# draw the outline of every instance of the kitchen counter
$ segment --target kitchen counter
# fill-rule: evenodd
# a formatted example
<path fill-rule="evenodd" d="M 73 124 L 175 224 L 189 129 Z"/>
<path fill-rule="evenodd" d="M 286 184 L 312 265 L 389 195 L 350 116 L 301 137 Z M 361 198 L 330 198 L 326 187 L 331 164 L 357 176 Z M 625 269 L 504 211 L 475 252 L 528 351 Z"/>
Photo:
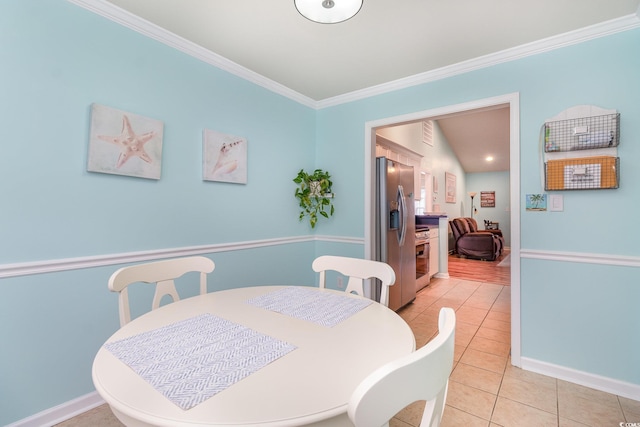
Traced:
<path fill-rule="evenodd" d="M 441 278 L 449 278 L 448 269 L 448 247 L 445 236 L 448 236 L 449 232 L 448 217 L 446 213 L 438 212 L 431 212 L 421 215 L 415 215 L 415 224 L 417 228 L 426 226 L 430 229 L 437 229 L 441 241 L 437 249 L 438 255 L 437 260 L 438 264 L 437 272 L 434 277 Z"/>

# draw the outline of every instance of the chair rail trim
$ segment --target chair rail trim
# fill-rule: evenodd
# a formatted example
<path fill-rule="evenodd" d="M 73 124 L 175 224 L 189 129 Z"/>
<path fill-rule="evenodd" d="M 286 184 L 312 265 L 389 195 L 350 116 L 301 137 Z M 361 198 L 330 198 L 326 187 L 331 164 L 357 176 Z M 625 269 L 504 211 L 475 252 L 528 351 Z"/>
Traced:
<path fill-rule="evenodd" d="M 640 257 L 636 256 L 630 256 L 610 254 L 579 253 L 575 252 L 551 251 L 526 249 L 521 249 L 520 254 L 521 258 L 546 260 L 550 261 L 571 262 L 594 264 L 599 264 L 615 266 L 621 266 L 640 267 Z"/>
<path fill-rule="evenodd" d="M 329 236 L 316 236 L 308 235 L 290 237 L 205 245 L 121 253 L 82 257 L 57 259 L 8 264 L 0 264 L 0 278 L 6 278 L 65 271 L 129 263 L 155 260 L 167 258 L 225 252 L 314 241 L 326 241 L 351 244 L 364 244 L 364 238 Z"/>
<path fill-rule="evenodd" d="M 223 252 L 316 241 L 364 245 L 364 239 L 355 237 L 329 236 L 318 236 L 309 235 L 290 237 L 194 246 L 92 256 L 71 258 L 55 259 L 7 264 L 0 264 L 0 278 L 8 278 L 105 266 L 155 260 L 174 257 L 198 255 Z M 573 262 L 619 266 L 640 267 L 640 257 L 619 255 L 582 253 L 525 249 L 521 249 L 520 254 L 521 258 L 566 262 Z"/>

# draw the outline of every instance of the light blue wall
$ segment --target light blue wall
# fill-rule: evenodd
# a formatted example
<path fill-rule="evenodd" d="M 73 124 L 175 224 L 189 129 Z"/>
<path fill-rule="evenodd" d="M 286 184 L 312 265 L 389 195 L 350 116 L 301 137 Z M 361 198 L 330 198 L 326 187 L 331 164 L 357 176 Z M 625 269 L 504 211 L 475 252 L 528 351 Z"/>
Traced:
<path fill-rule="evenodd" d="M 640 366 L 638 362 L 640 321 L 637 308 L 640 297 L 640 288 L 638 284 L 638 269 L 631 267 L 613 267 L 594 264 L 577 264 L 565 262 L 553 262 L 531 259 L 523 262 L 521 275 L 527 282 L 522 288 L 522 334 L 523 338 L 522 353 L 532 359 L 570 367 L 576 370 L 628 382 L 636 385 L 640 384 Z"/>
<path fill-rule="evenodd" d="M 49 2 L 31 0 L 2 3 L 2 99 L 0 112 L 5 124 L 0 130 L 3 149 L 0 158 L 0 179 L 4 182 L 3 199 L 19 201 L 2 205 L 3 240 L 13 244 L 0 246 L 0 257 L 5 263 L 216 243 L 310 233 L 306 224 L 298 224 L 292 179 L 300 168 L 314 167 L 315 111 L 213 67 L 69 3 L 60 0 Z M 93 102 L 164 121 L 162 178 L 158 181 L 86 172 L 90 109 Z M 202 133 L 205 128 L 248 138 L 248 185 L 204 182 L 202 180 Z"/>
<path fill-rule="evenodd" d="M 25 0 L 0 3 L 0 201 L 0 265 L 125 253 L 310 235 L 311 231 L 307 223 L 299 223 L 292 179 L 300 168 L 311 169 L 315 166 L 315 111 L 211 66 L 62 0 Z M 117 296 L 107 291 L 107 278 L 119 265 L 0 279 L 0 426 L 11 423 L 94 391 L 90 366 L 99 346 L 118 328 Z M 159 181 L 86 172 L 86 167 L 91 103 L 97 103 L 164 121 L 162 177 Z M 316 252 L 314 241 L 211 254 L 217 266 L 209 281 L 209 290 L 257 284 L 313 284 L 316 279 L 310 267 Z M 207 128 L 244 137 L 248 140 L 248 185 L 202 182 L 202 130 Z M 134 311 L 144 308 L 134 299 Z M 340 245 L 330 248 L 339 254 Z"/>
<path fill-rule="evenodd" d="M 0 263 L 6 264 L 232 242 L 309 235 L 308 224 L 298 222 L 291 180 L 300 168 L 322 167 L 333 172 L 337 215 L 319 225 L 316 233 L 337 239 L 211 254 L 217 265 L 208 289 L 271 283 L 314 283 L 310 262 L 316 254 L 332 252 L 362 256 L 357 239 L 364 235 L 364 123 L 370 121 L 520 91 L 521 109 L 521 194 L 541 192 L 537 149 L 539 128 L 544 120 L 575 104 L 592 104 L 621 111 L 621 189 L 565 193 L 564 213 L 526 213 L 521 198 L 522 249 L 638 256 L 636 229 L 623 232 L 619 224 L 634 224 L 639 199 L 640 123 L 640 57 L 635 53 L 640 45 L 640 29 L 571 47 L 359 101 L 315 111 L 203 63 L 62 0 L 23 0 L 0 4 L 0 118 L 0 175 L 2 208 L 0 212 Z M 10 423 L 91 392 L 90 365 L 99 345 L 117 328 L 117 297 L 106 290 L 106 281 L 115 266 L 2 279 L 0 338 L 2 361 L 0 368 L 0 424 Z M 522 340 L 523 356 L 640 385 L 637 357 L 640 352 L 637 268 L 522 259 Z M 90 105 L 95 102 L 161 120 L 165 124 L 162 179 L 155 181 L 85 172 Z M 201 182 L 201 136 L 203 127 L 246 137 L 249 145 L 249 184 L 241 185 Z"/>
<path fill-rule="evenodd" d="M 520 96 L 520 188 L 521 246 L 523 250 L 558 251 L 606 255 L 640 255 L 637 227 L 620 225 L 634 224 L 640 204 L 640 167 L 640 120 L 640 56 L 636 54 L 640 45 L 640 30 L 636 29 L 430 83 L 324 109 L 318 112 L 318 158 L 328 158 L 335 152 L 346 153 L 351 160 L 363 153 L 365 123 L 446 106 L 518 92 Z M 640 349 L 637 283 L 638 269 L 606 263 L 595 267 L 582 262 L 574 263 L 523 258 L 521 280 L 522 357 L 640 386 L 640 369 L 636 359 Z M 545 120 L 570 107 L 587 103 L 621 112 L 621 185 L 619 189 L 564 192 L 564 212 L 526 212 L 524 196 L 528 193 L 541 193 L 538 139 L 540 127 Z M 354 195 L 356 208 L 361 205 L 362 167 L 351 168 L 344 159 L 336 158 L 336 169 L 352 170 L 343 191 Z M 334 224 L 331 233 L 349 233 L 348 225 L 365 214 L 360 210 Z M 593 334 L 605 325 L 611 326 L 615 318 L 615 333 Z M 616 350 L 594 351 L 596 347 Z M 598 274 L 583 274 L 594 269 Z M 561 339 L 572 336 L 571 341 Z"/>
<path fill-rule="evenodd" d="M 474 205 L 478 212 L 473 214 L 480 229 L 484 229 L 484 220 L 489 220 L 494 222 L 498 222 L 507 247 L 511 246 L 510 205 L 510 181 L 509 172 L 493 172 L 489 173 L 470 173 L 466 175 L 466 187 L 468 192 L 478 192 L 474 200 Z M 495 191 L 495 207 L 481 207 L 481 203 L 480 199 L 482 191 Z M 471 202 L 470 198 L 467 194 L 467 206 L 470 206 Z M 470 212 L 469 207 L 466 212 Z"/>

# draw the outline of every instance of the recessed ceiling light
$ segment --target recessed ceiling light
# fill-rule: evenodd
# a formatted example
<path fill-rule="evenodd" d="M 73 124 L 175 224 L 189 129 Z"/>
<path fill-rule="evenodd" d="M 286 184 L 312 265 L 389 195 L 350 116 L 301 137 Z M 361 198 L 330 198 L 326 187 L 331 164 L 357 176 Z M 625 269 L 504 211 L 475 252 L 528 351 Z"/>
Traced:
<path fill-rule="evenodd" d="M 494 160 L 495 159 L 491 156 L 487 156 L 485 160 L 488 162 L 490 162 Z"/>

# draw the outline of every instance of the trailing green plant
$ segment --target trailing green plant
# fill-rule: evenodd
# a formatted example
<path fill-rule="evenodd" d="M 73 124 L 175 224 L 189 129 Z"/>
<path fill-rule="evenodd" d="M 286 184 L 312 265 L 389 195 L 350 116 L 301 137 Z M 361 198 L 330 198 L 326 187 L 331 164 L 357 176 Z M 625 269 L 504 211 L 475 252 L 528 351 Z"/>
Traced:
<path fill-rule="evenodd" d="M 329 173 L 320 169 L 316 169 L 310 174 L 301 169 L 293 180 L 298 186 L 295 191 L 295 196 L 298 200 L 301 211 L 299 217 L 300 222 L 306 217 L 308 217 L 311 228 L 315 228 L 319 215 L 323 217 L 328 218 L 334 214 L 334 207 L 332 202 L 333 194 L 331 177 Z"/>

